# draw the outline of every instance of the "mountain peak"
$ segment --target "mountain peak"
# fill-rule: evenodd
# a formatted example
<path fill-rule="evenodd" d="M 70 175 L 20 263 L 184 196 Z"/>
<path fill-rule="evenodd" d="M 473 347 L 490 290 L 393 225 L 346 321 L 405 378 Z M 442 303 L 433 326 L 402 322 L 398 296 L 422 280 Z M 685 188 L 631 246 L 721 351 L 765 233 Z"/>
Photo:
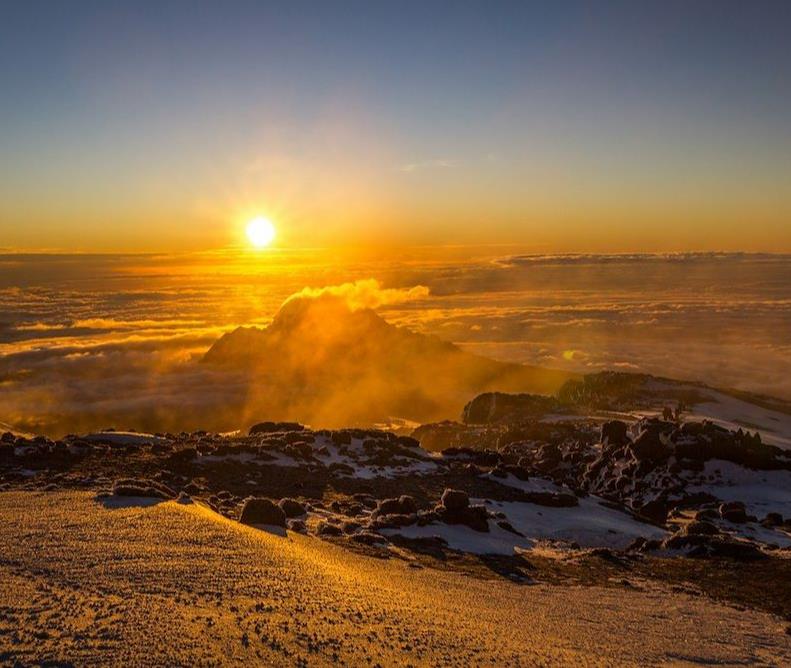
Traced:
<path fill-rule="evenodd" d="M 244 407 L 251 419 L 295 420 L 323 426 L 380 422 L 395 417 L 417 420 L 434 419 L 457 414 L 469 397 L 481 392 L 494 390 L 540 392 L 554 392 L 570 374 L 489 360 L 464 351 L 452 343 L 388 323 L 372 309 L 352 309 L 343 298 L 328 294 L 312 297 L 294 297 L 285 302 L 267 328 L 241 327 L 221 337 L 204 356 L 204 362 L 232 368 L 248 376 L 248 405 Z"/>

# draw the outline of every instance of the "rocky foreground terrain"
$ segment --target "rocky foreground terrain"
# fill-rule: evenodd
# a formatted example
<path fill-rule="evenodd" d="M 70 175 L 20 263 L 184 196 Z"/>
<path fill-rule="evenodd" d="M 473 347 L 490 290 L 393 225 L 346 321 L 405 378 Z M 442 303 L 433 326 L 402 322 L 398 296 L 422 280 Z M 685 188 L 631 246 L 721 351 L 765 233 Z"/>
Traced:
<path fill-rule="evenodd" d="M 297 423 L 261 422 L 243 432 L 159 434 L 107 431 L 52 439 L 6 432 L 0 439 L 0 511 L 4 550 L 0 618 L 0 661 L 34 663 L 40 659 L 109 664 L 129 635 L 129 597 L 146 600 L 134 617 L 144 627 L 143 610 L 175 595 L 164 615 L 178 617 L 190 641 L 157 650 L 165 663 L 212 662 L 217 645 L 204 646 L 204 625 L 230 648 L 224 658 L 304 665 L 338 660 L 350 663 L 498 664 L 598 660 L 621 662 L 693 661 L 788 663 L 791 640 L 791 418 L 785 405 L 765 398 L 739 396 L 696 385 L 634 375 L 602 374 L 567 383 L 556 396 L 482 394 L 466 405 L 460 421 L 422 425 L 408 434 L 368 429 L 313 430 Z M 555 595 L 570 599 L 575 620 L 541 638 L 541 624 L 529 629 L 535 619 L 565 618 Z M 410 605 L 393 610 L 383 603 L 392 588 L 415 595 Z M 684 646 L 682 626 L 698 616 L 695 646 Z M 262 595 L 257 563 L 276 584 Z M 382 599 L 366 599 L 359 588 L 370 581 Z M 182 579 L 166 569 L 161 560 L 175 560 Z M 221 565 L 208 545 L 229 551 Z M 230 584 L 238 561 L 241 570 L 238 591 Z M 608 615 L 612 625 L 602 637 L 600 614 Z M 319 578 L 315 593 L 302 578 Z M 496 626 L 499 640 L 483 639 Z M 90 579 L 93 594 L 80 593 Z"/>

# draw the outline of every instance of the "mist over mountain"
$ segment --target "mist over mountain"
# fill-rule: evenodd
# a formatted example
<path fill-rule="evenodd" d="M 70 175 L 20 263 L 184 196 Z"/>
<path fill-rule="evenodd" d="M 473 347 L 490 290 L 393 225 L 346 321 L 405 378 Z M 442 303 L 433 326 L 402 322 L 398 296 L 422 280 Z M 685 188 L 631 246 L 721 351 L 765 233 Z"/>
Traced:
<path fill-rule="evenodd" d="M 322 294 L 315 297 L 297 296 L 286 301 L 268 327 L 263 329 L 241 327 L 221 337 L 205 354 L 203 363 L 247 374 L 248 392 L 244 418 L 270 417 L 301 420 L 315 425 L 330 426 L 384 421 L 393 416 L 418 421 L 439 419 L 457 415 L 471 395 L 490 390 L 553 393 L 572 375 L 566 372 L 491 360 L 465 351 L 451 343 L 389 324 L 370 308 L 352 308 L 345 299 L 331 294 Z"/>

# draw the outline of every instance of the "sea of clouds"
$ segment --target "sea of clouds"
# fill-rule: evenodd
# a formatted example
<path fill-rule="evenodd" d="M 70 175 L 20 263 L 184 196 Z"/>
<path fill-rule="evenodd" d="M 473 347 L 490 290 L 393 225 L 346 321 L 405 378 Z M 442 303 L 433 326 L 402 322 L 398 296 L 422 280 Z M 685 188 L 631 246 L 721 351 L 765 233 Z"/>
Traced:
<path fill-rule="evenodd" d="M 239 325 L 265 326 L 290 295 L 317 296 L 326 292 L 347 298 L 356 307 L 374 307 L 387 321 L 458 343 L 466 349 L 493 358 L 585 372 L 613 369 L 648 372 L 791 399 L 791 256 L 726 254 L 612 255 L 524 255 L 487 250 L 407 251 L 396 259 L 335 260 L 331 254 L 275 253 L 265 256 L 226 252 L 191 255 L 0 255 L 0 421 L 26 430 L 56 434 L 108 426 L 144 429 L 221 428 L 223 407 L 245 400 L 242 380 L 197 362 L 217 337 Z"/>

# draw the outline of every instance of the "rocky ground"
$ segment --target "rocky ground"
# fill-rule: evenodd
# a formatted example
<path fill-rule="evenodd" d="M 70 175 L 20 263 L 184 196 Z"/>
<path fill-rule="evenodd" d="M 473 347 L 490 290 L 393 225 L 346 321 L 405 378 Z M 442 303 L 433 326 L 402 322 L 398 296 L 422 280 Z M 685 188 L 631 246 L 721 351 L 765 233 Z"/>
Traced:
<path fill-rule="evenodd" d="M 219 515 L 203 504 L 145 499 L 98 503 L 93 492 L 10 492 L 0 495 L 0 540 L 4 546 L 0 570 L 0 663 L 15 665 L 179 666 L 206 665 L 447 665 L 644 665 L 696 663 L 786 665 L 791 661 L 791 646 L 777 617 L 714 603 L 692 591 L 635 578 L 631 586 L 520 585 L 492 573 L 477 577 L 425 567 L 407 551 L 396 551 L 391 559 L 374 559 L 312 537 L 247 526 Z"/>
<path fill-rule="evenodd" d="M 789 415 L 774 403 L 749 401 L 703 388 L 645 377 L 602 375 L 567 388 L 573 397 L 485 394 L 467 405 L 461 421 L 422 425 L 409 436 L 372 429 L 312 430 L 295 423 L 259 423 L 244 433 L 147 434 L 113 431 L 70 436 L 57 440 L 7 432 L 0 439 L 0 504 L 5 504 L 6 528 L 16 523 L 19 544 L 27 544 L 28 556 L 22 560 L 7 549 L 3 564 L 20 578 L 48 567 L 47 552 L 33 550 L 33 534 L 18 522 L 34 513 L 39 533 L 49 524 L 79 525 L 80 517 L 58 520 L 45 514 L 62 503 L 74 503 L 101 526 L 104 518 L 129 517 L 141 522 L 153 508 L 178 508 L 250 537 L 262 533 L 345 556 L 355 564 L 394 564 L 386 568 L 426 569 L 457 582 L 487 583 L 493 596 L 529 585 L 594 588 L 616 598 L 641 592 L 674 592 L 715 610 L 714 600 L 753 616 L 758 611 L 771 614 L 774 643 L 787 647 L 791 640 L 791 458 L 786 447 Z M 0 636 L 1 658 L 31 660 L 36 651 L 17 652 L 11 625 Z M 417 662 L 440 663 L 427 641 Z M 63 551 L 55 537 L 45 543 L 54 551 Z M 13 530 L 7 529 L 3 545 L 13 542 Z M 36 610 L 51 615 L 41 600 Z M 194 550 L 207 551 L 194 540 Z"/>

